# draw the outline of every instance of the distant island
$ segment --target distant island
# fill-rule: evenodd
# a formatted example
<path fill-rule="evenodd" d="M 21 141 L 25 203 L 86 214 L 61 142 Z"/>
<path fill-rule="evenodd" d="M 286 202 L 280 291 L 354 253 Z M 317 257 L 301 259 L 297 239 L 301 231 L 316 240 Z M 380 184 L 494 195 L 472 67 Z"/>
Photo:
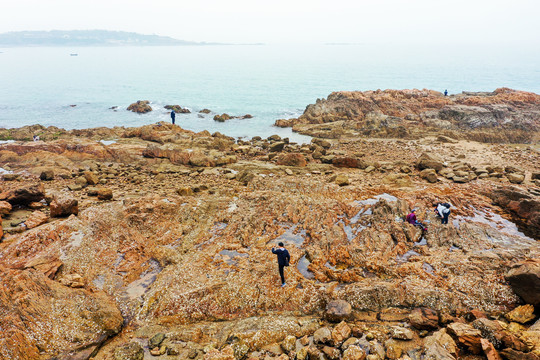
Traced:
<path fill-rule="evenodd" d="M 228 45 L 221 43 L 194 42 L 190 41 L 180 40 L 165 36 L 153 35 L 147 35 L 130 32 L 101 30 L 53 30 L 49 31 L 21 31 L 4 33 L 0 34 L 0 47 L 51 46 L 186 46 L 209 45 Z"/>

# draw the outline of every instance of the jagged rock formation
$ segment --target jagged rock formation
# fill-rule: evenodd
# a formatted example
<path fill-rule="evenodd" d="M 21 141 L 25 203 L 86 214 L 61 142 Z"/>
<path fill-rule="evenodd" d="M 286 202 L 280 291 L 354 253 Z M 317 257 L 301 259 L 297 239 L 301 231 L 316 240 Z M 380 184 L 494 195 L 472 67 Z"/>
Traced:
<path fill-rule="evenodd" d="M 436 131 L 455 138 L 489 142 L 515 142 L 519 143 L 530 142 L 537 139 L 540 123 L 540 95 L 504 88 L 500 88 L 491 93 L 467 93 L 445 97 L 441 93 L 430 90 L 393 90 L 357 92 L 336 92 L 329 95 L 327 99 L 318 99 L 315 104 L 308 105 L 302 116 L 297 119 L 277 120 L 275 126 L 291 127 L 300 133 L 322 137 L 335 138 L 347 135 L 357 135 L 387 137 L 412 138 L 418 137 L 419 132 L 423 133 Z"/>

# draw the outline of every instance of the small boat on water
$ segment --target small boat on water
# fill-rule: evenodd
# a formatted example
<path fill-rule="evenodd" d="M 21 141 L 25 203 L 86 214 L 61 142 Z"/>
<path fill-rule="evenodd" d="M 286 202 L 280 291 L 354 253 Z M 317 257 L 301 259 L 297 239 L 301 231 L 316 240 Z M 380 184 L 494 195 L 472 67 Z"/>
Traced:
<path fill-rule="evenodd" d="M 70 56 L 78 56 L 78 54 L 76 53 L 71 53 Z"/>

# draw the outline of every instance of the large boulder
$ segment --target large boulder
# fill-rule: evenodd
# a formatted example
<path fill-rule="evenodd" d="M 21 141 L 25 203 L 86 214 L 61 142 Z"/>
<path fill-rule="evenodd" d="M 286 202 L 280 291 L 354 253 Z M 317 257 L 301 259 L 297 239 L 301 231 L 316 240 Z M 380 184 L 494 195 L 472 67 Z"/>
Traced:
<path fill-rule="evenodd" d="M 344 351 L 342 360 L 362 360 L 366 359 L 366 352 L 360 347 L 355 345 L 351 345 Z"/>
<path fill-rule="evenodd" d="M 179 105 L 167 105 L 163 108 L 174 111 L 176 113 L 191 113 L 191 111 L 189 109 L 185 108 L 183 108 Z"/>
<path fill-rule="evenodd" d="M 517 184 L 521 184 L 525 180 L 525 176 L 523 174 L 515 173 L 507 173 L 506 176 L 510 183 Z"/>
<path fill-rule="evenodd" d="M 354 168 L 359 168 L 364 169 L 368 166 L 365 161 L 361 159 L 356 157 L 344 156 L 340 156 L 338 157 L 334 157 L 332 160 L 332 165 L 333 165 L 337 167 Z"/>
<path fill-rule="evenodd" d="M 325 318 L 330 321 L 335 322 L 340 322 L 349 319 L 352 313 L 352 307 L 347 301 L 343 300 L 332 300 L 327 304 L 325 312 Z"/>
<path fill-rule="evenodd" d="M 268 147 L 268 150 L 271 152 L 279 152 L 283 150 L 286 144 L 286 143 L 282 141 L 279 141 L 272 144 Z"/>
<path fill-rule="evenodd" d="M 447 334 L 446 329 L 442 329 L 433 333 L 434 334 L 426 338 L 424 343 L 425 355 L 425 360 L 453 360 L 457 359 L 457 354 L 458 350 L 457 346 L 455 342 L 450 335 Z"/>
<path fill-rule="evenodd" d="M 97 191 L 97 196 L 99 200 L 111 200 L 113 197 L 113 193 L 112 189 L 108 188 L 99 188 Z"/>
<path fill-rule="evenodd" d="M 315 344 L 330 344 L 332 339 L 332 334 L 331 330 L 327 327 L 322 327 L 315 331 L 313 335 L 313 340 Z"/>
<path fill-rule="evenodd" d="M 51 169 L 47 169 L 43 171 L 42 171 L 40 175 L 40 179 L 44 181 L 49 181 L 54 180 L 54 171 Z"/>
<path fill-rule="evenodd" d="M 476 329 L 472 325 L 461 323 L 455 322 L 448 325 L 447 329 L 450 334 L 455 337 L 458 343 L 464 347 L 465 347 L 474 354 L 480 354 L 482 350 L 481 342 L 480 341 L 482 337 L 480 330 Z"/>
<path fill-rule="evenodd" d="M 438 326 L 438 315 L 436 311 L 432 309 L 426 308 L 417 308 L 412 311 L 409 317 L 410 324 L 417 329 L 436 329 Z"/>
<path fill-rule="evenodd" d="M 534 305 L 540 304 L 540 260 L 537 259 L 533 260 L 529 260 L 519 264 L 514 267 L 507 273 L 506 277 L 515 293 L 521 297 L 526 303 Z"/>
<path fill-rule="evenodd" d="M 11 204 L 8 202 L 4 201 L 0 201 L 0 216 L 3 216 L 9 214 L 10 211 L 11 213 L 12 208 Z"/>
<path fill-rule="evenodd" d="M 150 102 L 147 100 L 140 100 L 135 103 L 130 104 L 127 109 L 127 110 L 138 113 L 146 113 L 152 111 L 152 109 L 149 104 Z"/>
<path fill-rule="evenodd" d="M 85 171 L 83 175 L 88 185 L 96 185 L 99 183 L 99 179 L 97 175 L 93 172 L 89 171 Z"/>
<path fill-rule="evenodd" d="M 307 164 L 306 160 L 304 155 L 299 153 L 284 153 L 286 154 L 281 154 L 276 157 L 276 163 L 279 165 L 292 166 L 301 167 L 305 167 Z"/>
<path fill-rule="evenodd" d="M 436 171 L 433 169 L 425 169 L 420 172 L 420 176 L 421 178 L 426 180 L 430 183 L 436 183 L 438 180 Z"/>
<path fill-rule="evenodd" d="M 60 194 L 55 196 L 53 200 L 50 204 L 50 213 L 51 217 L 60 217 L 72 215 L 72 214 L 77 215 L 78 213 L 78 200 L 63 194 Z"/>
<path fill-rule="evenodd" d="M 417 168 L 420 170 L 429 169 L 433 169 L 438 172 L 442 170 L 444 167 L 443 161 L 435 155 L 426 153 L 422 153 L 420 157 L 418 159 L 416 163 Z"/>
<path fill-rule="evenodd" d="M 535 319 L 534 310 L 534 306 L 530 304 L 520 306 L 508 313 L 504 316 L 508 319 L 507 320 L 524 324 Z"/>
<path fill-rule="evenodd" d="M 348 177 L 344 174 L 337 174 L 334 178 L 333 180 L 337 185 L 342 186 L 346 186 L 350 184 L 350 181 Z"/>
<path fill-rule="evenodd" d="M 28 205 L 29 203 L 41 201 L 45 196 L 45 190 L 43 184 L 36 184 L 24 186 L 11 190 L 0 193 L 0 200 L 6 201 L 13 205 Z"/>
<path fill-rule="evenodd" d="M 213 119 L 215 121 L 221 122 L 225 122 L 226 120 L 230 120 L 232 117 L 229 115 L 225 113 L 224 113 L 220 115 L 215 115 Z"/>
<path fill-rule="evenodd" d="M 335 327 L 332 331 L 332 341 L 334 346 L 338 346 L 340 345 L 346 340 L 350 337 L 352 330 L 348 324 L 344 321 L 343 321 L 336 325 Z"/>

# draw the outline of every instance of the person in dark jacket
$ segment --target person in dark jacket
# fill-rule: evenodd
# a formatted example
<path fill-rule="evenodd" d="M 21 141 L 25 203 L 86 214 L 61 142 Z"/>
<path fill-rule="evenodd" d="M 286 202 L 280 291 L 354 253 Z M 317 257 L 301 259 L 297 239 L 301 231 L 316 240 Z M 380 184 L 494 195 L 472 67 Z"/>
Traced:
<path fill-rule="evenodd" d="M 172 110 L 170 115 L 171 117 L 172 123 L 174 126 L 175 122 L 175 112 L 176 111 Z"/>
<path fill-rule="evenodd" d="M 284 268 L 285 266 L 289 266 L 290 259 L 290 255 L 288 251 L 284 248 L 284 244 L 280 241 L 277 249 L 273 248 L 272 249 L 272 253 L 277 255 L 278 264 L 279 268 L 279 272 L 281 279 L 282 284 L 281 287 L 283 287 L 286 285 L 285 281 L 284 272 Z"/>
<path fill-rule="evenodd" d="M 444 205 L 443 203 L 443 208 L 441 212 L 442 219 L 441 220 L 441 224 L 448 224 L 448 219 L 451 211 L 450 210 L 451 205 L 447 203 L 445 203 Z"/>

